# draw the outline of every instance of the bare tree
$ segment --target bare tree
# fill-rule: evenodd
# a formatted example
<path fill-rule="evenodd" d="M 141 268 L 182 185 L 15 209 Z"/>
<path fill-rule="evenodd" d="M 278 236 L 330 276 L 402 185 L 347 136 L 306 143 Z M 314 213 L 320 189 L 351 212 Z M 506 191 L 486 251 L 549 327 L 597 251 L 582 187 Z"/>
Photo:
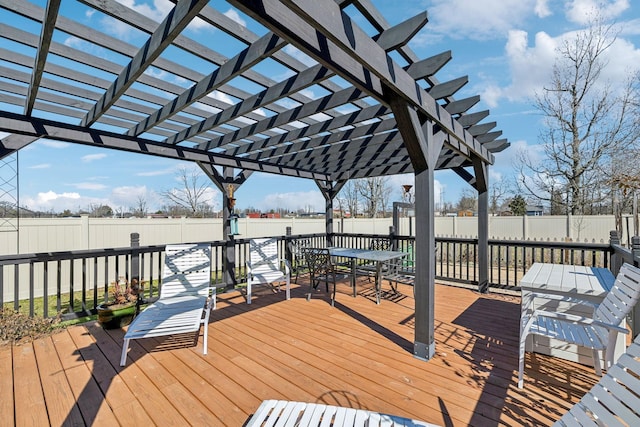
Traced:
<path fill-rule="evenodd" d="M 181 167 L 176 174 L 181 187 L 164 191 L 160 194 L 167 199 L 170 205 L 176 205 L 188 211 L 193 216 L 197 216 L 204 213 L 203 206 L 209 206 L 211 202 L 209 195 L 211 190 L 203 174 L 199 172 L 197 168 L 188 169 L 185 167 Z"/>
<path fill-rule="evenodd" d="M 477 194 L 473 190 L 469 188 L 465 188 L 461 193 L 460 197 L 455 208 L 459 211 L 473 211 L 473 212 L 477 211 Z"/>
<path fill-rule="evenodd" d="M 509 193 L 509 189 L 506 181 L 501 179 L 491 182 L 489 190 L 489 212 L 493 215 L 498 214 L 503 203 L 506 197 Z"/>
<path fill-rule="evenodd" d="M 621 236 L 623 229 L 622 219 L 623 213 L 632 211 L 633 203 L 633 199 L 637 194 L 640 189 L 640 171 L 637 166 L 640 161 L 640 151 L 630 149 L 620 158 L 614 158 L 608 170 L 608 177 L 607 182 L 610 186 L 610 196 L 613 213 L 615 217 L 616 229 Z M 633 211 L 634 216 L 638 213 Z"/>
<path fill-rule="evenodd" d="M 88 210 L 90 216 L 99 218 L 104 217 L 109 217 L 113 216 L 113 211 L 111 207 L 107 205 L 92 204 L 89 205 Z"/>
<path fill-rule="evenodd" d="M 383 176 L 379 177 L 374 177 L 356 180 L 355 184 L 358 194 L 365 200 L 364 214 L 372 218 L 377 217 L 380 210 L 385 210 L 384 204 L 389 198 L 390 189 L 388 183 L 388 178 Z"/>
<path fill-rule="evenodd" d="M 134 215 L 142 217 L 144 217 L 147 215 L 148 205 L 146 198 L 143 194 L 139 194 L 136 199 L 136 201 L 135 206 L 131 209 Z"/>
<path fill-rule="evenodd" d="M 337 198 L 341 210 L 344 206 L 349 212 L 352 218 L 354 218 L 358 215 L 359 209 L 359 194 L 354 180 L 349 180 L 343 187 L 339 194 Z"/>
<path fill-rule="evenodd" d="M 554 65 L 551 82 L 535 98 L 535 106 L 544 116 L 545 126 L 540 135 L 544 157 L 539 161 L 521 153 L 518 179 L 522 190 L 536 199 L 554 203 L 554 210 L 564 210 L 574 214 L 583 214 L 585 206 L 595 203 L 593 189 L 603 183 L 605 166 L 624 149 L 632 146 L 638 134 L 635 98 L 637 94 L 632 79 L 622 87 L 614 87 L 602 77 L 607 63 L 604 58 L 606 52 L 617 38 L 612 25 L 605 25 L 601 17 L 596 16 L 587 29 L 576 33 L 575 37 L 565 40 L 558 49 L 558 58 Z M 563 203 L 567 208 L 562 209 L 557 205 Z"/>

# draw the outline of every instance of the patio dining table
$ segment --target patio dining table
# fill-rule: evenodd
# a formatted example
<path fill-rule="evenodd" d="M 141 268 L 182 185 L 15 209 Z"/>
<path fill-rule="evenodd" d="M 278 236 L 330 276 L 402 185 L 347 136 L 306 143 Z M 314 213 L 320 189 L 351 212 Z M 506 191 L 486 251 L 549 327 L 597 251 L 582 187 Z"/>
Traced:
<path fill-rule="evenodd" d="M 329 247 L 330 254 L 334 257 L 341 257 L 350 259 L 351 267 L 351 284 L 355 298 L 356 294 L 356 277 L 357 259 L 376 262 L 375 288 L 376 294 L 376 303 L 380 304 L 381 289 L 382 283 L 382 268 L 385 262 L 395 259 L 402 258 L 408 254 L 402 251 L 380 250 L 361 249 L 337 247 Z"/>

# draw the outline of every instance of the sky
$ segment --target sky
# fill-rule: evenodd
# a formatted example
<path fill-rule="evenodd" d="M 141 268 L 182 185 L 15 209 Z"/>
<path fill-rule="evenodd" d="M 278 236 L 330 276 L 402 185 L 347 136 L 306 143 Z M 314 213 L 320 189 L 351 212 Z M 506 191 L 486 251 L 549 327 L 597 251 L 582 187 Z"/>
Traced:
<path fill-rule="evenodd" d="M 372 0 L 392 26 L 426 10 L 430 21 L 408 44 L 419 58 L 426 58 L 451 49 L 453 58 L 436 76 L 441 82 L 467 75 L 470 82 L 455 95 L 456 100 L 479 94 L 482 101 L 469 112 L 490 109 L 491 115 L 482 122 L 497 121 L 497 127 L 512 146 L 495 157 L 495 164 L 489 168 L 489 182 L 513 182 L 517 154 L 523 152 L 530 156 L 539 156 L 539 136 L 542 119 L 533 106 L 533 97 L 548 83 L 559 43 L 584 27 L 594 9 L 619 28 L 618 38 L 608 51 L 606 78 L 613 82 L 622 81 L 632 65 L 640 63 L 640 2 L 628 0 Z M 192 169 L 194 165 L 173 160 L 127 153 L 47 140 L 40 140 L 19 151 L 17 159 L 19 173 L 18 188 L 20 205 L 32 210 L 58 212 L 68 209 L 73 212 L 106 203 L 116 211 L 127 211 L 144 198 L 150 211 L 158 210 L 165 202 L 161 193 L 181 186 L 177 180 L 181 168 Z M 251 207 L 264 211 L 280 208 L 292 210 L 324 211 L 324 200 L 313 181 L 259 173 L 254 173 L 236 193 L 236 207 L 240 209 Z M 132 42 L 141 35 L 132 34 L 111 18 L 97 16 L 86 6 L 74 2 L 72 12 L 81 15 L 84 24 L 102 28 L 109 34 Z M 468 185 L 453 172 L 436 171 L 436 202 L 456 202 Z M 118 0 L 124 4 L 143 12 L 159 22 L 173 4 L 167 0 Z M 388 177 L 392 193 L 391 200 L 402 200 L 402 184 L 413 184 L 412 175 Z M 221 2 L 215 6 L 244 26 L 249 20 L 229 5 Z M 211 184 L 210 198 L 215 210 L 221 208 L 220 192 Z M 196 21 L 188 30 L 197 38 L 206 37 L 205 31 Z M 79 42 L 69 37 L 60 41 L 73 47 Z M 0 23 L 10 18 L 0 8 Z M 0 109 L 16 110 L 0 102 Z M 0 57 L 0 65 L 8 66 Z M 71 3 L 64 1 L 63 8 Z"/>

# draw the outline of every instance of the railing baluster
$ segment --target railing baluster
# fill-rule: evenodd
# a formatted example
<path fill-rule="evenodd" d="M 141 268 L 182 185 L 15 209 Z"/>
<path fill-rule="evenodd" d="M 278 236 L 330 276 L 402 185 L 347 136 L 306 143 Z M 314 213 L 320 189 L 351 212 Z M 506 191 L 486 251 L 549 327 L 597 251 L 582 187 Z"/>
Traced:
<path fill-rule="evenodd" d="M 14 267 L 14 311 L 18 311 L 20 306 L 19 303 L 20 302 L 19 295 L 19 264 L 15 264 Z"/>
<path fill-rule="evenodd" d="M 74 293 L 74 279 L 75 273 L 74 271 L 75 263 L 73 258 L 71 261 L 70 259 L 69 280 L 70 291 L 69 294 L 69 304 L 70 312 L 75 312 L 74 305 L 75 296 Z"/>
<path fill-rule="evenodd" d="M 96 309 L 98 305 L 98 271 L 98 257 L 93 257 L 93 304 L 92 309 Z"/>
<path fill-rule="evenodd" d="M 35 296 L 34 273 L 34 262 L 30 262 L 29 265 L 29 316 L 33 317 L 34 315 L 34 304 Z"/>
<path fill-rule="evenodd" d="M 61 286 L 62 288 L 61 279 L 61 260 L 58 260 L 56 264 L 57 287 L 57 291 L 56 298 L 57 298 L 56 305 L 57 312 L 61 312 L 62 308 L 62 299 Z"/>
<path fill-rule="evenodd" d="M 108 255 L 105 259 L 104 280 L 103 302 L 106 303 L 108 302 L 108 291 L 109 281 L 108 277 L 109 265 L 109 258 Z"/>
<path fill-rule="evenodd" d="M 86 312 L 86 301 L 87 283 L 86 258 L 82 258 L 82 291 L 81 302 L 82 310 Z"/>
<path fill-rule="evenodd" d="M 48 308 L 49 304 L 48 283 L 48 266 L 49 262 L 44 260 L 43 265 L 43 315 L 45 318 L 49 317 L 49 312 Z M 0 294 L 2 291 L 0 288 Z"/>

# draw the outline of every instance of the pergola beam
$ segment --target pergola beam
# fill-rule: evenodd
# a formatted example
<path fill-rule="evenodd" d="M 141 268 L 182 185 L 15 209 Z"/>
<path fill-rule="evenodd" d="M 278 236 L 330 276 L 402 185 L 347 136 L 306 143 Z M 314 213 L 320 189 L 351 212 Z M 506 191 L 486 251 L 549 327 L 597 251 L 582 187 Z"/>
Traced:
<path fill-rule="evenodd" d="M 417 80 L 433 76 L 452 59 L 452 55 L 451 51 L 446 51 L 444 52 L 422 60 L 413 63 L 407 67 L 406 71 L 411 77 Z"/>
<path fill-rule="evenodd" d="M 270 32 L 222 65 L 216 70 L 179 95 L 176 99 L 170 101 L 147 118 L 129 129 L 127 135 L 136 136 L 140 134 L 185 108 L 187 106 L 199 100 L 213 91 L 217 90 L 223 85 L 244 72 L 263 59 L 282 47 L 286 43 Z"/>
<path fill-rule="evenodd" d="M 180 0 L 169 13 L 151 36 L 132 59 L 129 64 L 125 66 L 112 85 L 82 120 L 81 125 L 88 126 L 92 124 L 113 105 L 148 67 L 152 64 L 199 12 L 202 8 L 208 4 L 208 0 Z"/>
<path fill-rule="evenodd" d="M 275 165 L 263 162 L 212 153 L 180 146 L 168 146 L 162 143 L 100 130 L 66 124 L 4 112 L 0 112 L 0 130 L 7 132 L 72 142 L 85 145 L 98 146 L 131 152 L 147 154 L 187 161 L 197 161 L 216 165 L 284 175 L 288 176 L 315 179 L 330 179 L 326 174 L 300 170 L 296 170 L 286 166 Z"/>
<path fill-rule="evenodd" d="M 428 16 L 426 11 L 424 11 L 411 18 L 406 20 L 392 28 L 382 32 L 377 36 L 372 39 L 386 52 L 395 50 L 407 44 L 428 22 Z"/>
<path fill-rule="evenodd" d="M 25 115 L 31 115 L 39 88 L 46 61 L 48 55 L 53 33 L 55 29 L 55 24 L 58 14 L 61 0 L 48 0 L 38 45 L 36 58 L 31 75 L 31 79 L 25 105 Z"/>
<path fill-rule="evenodd" d="M 27 135 L 15 134 L 11 134 L 0 139 L 0 159 L 2 159 L 25 147 L 31 143 L 39 139 L 38 137 Z"/>

